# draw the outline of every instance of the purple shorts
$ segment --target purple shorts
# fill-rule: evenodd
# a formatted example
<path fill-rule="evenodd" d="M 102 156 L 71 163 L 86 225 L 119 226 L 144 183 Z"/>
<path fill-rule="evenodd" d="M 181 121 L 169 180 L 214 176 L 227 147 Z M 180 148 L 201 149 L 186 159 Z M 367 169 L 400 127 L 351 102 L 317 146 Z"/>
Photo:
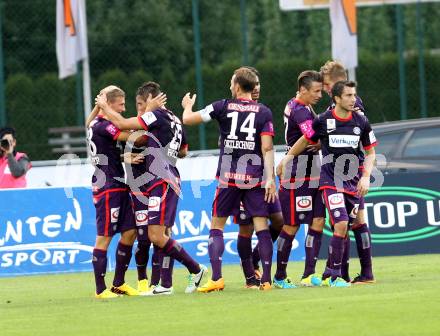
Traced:
<path fill-rule="evenodd" d="M 330 221 L 333 227 L 335 223 L 343 221 L 353 221 L 356 217 L 361 204 L 363 200 L 363 198 L 356 195 L 340 192 L 336 190 L 332 189 L 323 189 L 322 192 L 325 204 L 330 216 Z"/>
<path fill-rule="evenodd" d="M 317 188 L 309 188 L 307 185 L 298 187 L 295 189 L 286 189 L 281 186 L 279 192 L 279 196 L 285 225 L 296 226 L 302 224 L 306 224 L 311 225 L 313 218 L 325 218 L 325 207 L 322 199 L 321 194 Z"/>
<path fill-rule="evenodd" d="M 128 190 L 121 188 L 116 188 L 107 190 L 93 197 L 93 199 L 96 211 L 97 235 L 100 236 L 112 237 L 117 233 L 124 232 L 135 228 L 135 223 L 132 205 Z"/>
<path fill-rule="evenodd" d="M 147 227 L 148 223 L 148 208 L 149 200 L 145 193 L 131 193 L 131 197 L 132 199 L 135 219 L 137 234 L 137 241 L 148 241 L 148 231 Z"/>
<path fill-rule="evenodd" d="M 269 203 L 264 200 L 265 196 L 265 189 L 261 187 L 257 187 L 249 189 L 242 189 L 233 186 L 223 187 L 223 188 L 218 187 L 217 186 L 212 208 L 212 215 L 218 217 L 228 217 L 232 215 L 236 215 L 241 203 L 250 217 L 269 217 Z"/>
<path fill-rule="evenodd" d="M 240 206 L 239 210 L 234 213 L 233 219 L 234 223 L 240 225 L 248 225 L 252 224 L 252 218 L 249 214 L 245 209 L 242 203 Z M 281 212 L 281 207 L 280 202 L 278 198 L 276 198 L 274 203 L 269 203 L 268 209 L 269 213 L 269 216 Z"/>
<path fill-rule="evenodd" d="M 148 195 L 148 207 L 147 211 L 148 215 L 148 220 L 147 218 L 148 225 L 164 225 L 169 228 L 173 226 L 176 217 L 177 207 L 179 196 L 169 184 L 165 182 L 163 182 L 149 190 Z"/>

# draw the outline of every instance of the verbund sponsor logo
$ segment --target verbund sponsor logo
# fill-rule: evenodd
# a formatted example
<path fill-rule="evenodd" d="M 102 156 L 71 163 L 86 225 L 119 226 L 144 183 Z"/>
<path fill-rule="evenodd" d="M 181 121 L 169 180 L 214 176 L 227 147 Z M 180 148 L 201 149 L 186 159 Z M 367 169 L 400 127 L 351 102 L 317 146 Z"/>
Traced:
<path fill-rule="evenodd" d="M 356 135 L 330 135 L 329 138 L 329 143 L 331 147 L 339 148 L 348 147 L 357 148 L 359 145 L 359 141 L 360 137 Z"/>

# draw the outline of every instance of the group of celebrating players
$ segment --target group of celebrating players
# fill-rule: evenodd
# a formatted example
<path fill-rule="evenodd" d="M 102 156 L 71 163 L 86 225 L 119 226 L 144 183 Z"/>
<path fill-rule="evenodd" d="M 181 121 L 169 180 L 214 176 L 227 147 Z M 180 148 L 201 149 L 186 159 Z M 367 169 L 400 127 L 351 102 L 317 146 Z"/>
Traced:
<path fill-rule="evenodd" d="M 174 259 L 183 264 L 190 272 L 185 293 L 220 291 L 225 287 L 222 271 L 222 257 L 224 250 L 223 230 L 229 216 L 234 216 L 234 222 L 239 225 L 237 248 L 246 282 L 245 287 L 269 291 L 273 287 L 287 289 L 296 287 L 286 272 L 293 241 L 301 224 L 308 224 L 308 230 L 305 242 L 305 269 L 299 284 L 306 286 L 348 287 L 353 283 L 363 284 L 374 282 L 371 255 L 371 236 L 364 217 L 364 197 L 368 191 L 375 158 L 376 139 L 366 116 L 362 102 L 356 93 L 356 84 L 348 80 L 343 64 L 330 60 L 318 71 L 306 70 L 299 75 L 296 96 L 288 102 L 284 111 L 286 154 L 276 169 L 274 163 L 272 111 L 259 101 L 260 84 L 258 71 L 251 67 L 241 67 L 234 71 L 230 86 L 232 98 L 217 101 L 198 111 L 193 112 L 196 95 L 186 94 L 182 100 L 183 113 L 182 120 L 165 107 L 166 97 L 156 82 L 146 82 L 139 88 L 136 95 L 137 117 L 127 119 L 121 116 L 125 109 L 125 92 L 112 85 L 102 90 L 96 99 L 96 105 L 87 121 L 89 146 L 95 170 L 92 180 L 93 198 L 96 209 L 97 237 L 92 259 L 95 277 L 97 298 L 113 298 L 122 295 L 164 295 L 173 293 L 172 274 Z M 205 284 L 201 283 L 208 270 L 205 266 L 197 263 L 171 235 L 180 193 L 180 179 L 175 160 L 187 156 L 188 146 L 182 124 L 195 125 L 213 120 L 217 121 L 220 133 L 219 141 L 220 153 L 216 176 L 218 183 L 213 201 L 208 250 L 212 269 L 212 276 Z M 327 264 L 323 275 L 318 275 L 315 270 L 321 244 L 327 208 L 333 233 L 329 245 Z M 110 290 L 106 288 L 105 279 L 108 247 L 113 236 L 120 231 L 121 235 L 116 251 L 115 276 Z M 349 274 L 349 229 L 353 230 L 361 267 L 361 273 L 351 281 Z M 137 290 L 126 283 L 124 277 L 132 256 L 133 245 L 137 238 L 135 257 L 138 274 Z M 329 94 L 333 102 L 324 113 L 316 115 L 312 106 L 321 99 L 323 90 Z M 146 272 L 151 244 L 153 244 L 152 271 L 149 285 Z M 273 280 L 271 272 L 274 241 L 277 245 L 277 267 Z M 258 239 L 258 245 L 252 251 L 252 237 L 254 230 Z M 279 179 L 279 191 L 275 181 L 275 172 Z M 123 155 L 120 143 L 124 143 Z"/>

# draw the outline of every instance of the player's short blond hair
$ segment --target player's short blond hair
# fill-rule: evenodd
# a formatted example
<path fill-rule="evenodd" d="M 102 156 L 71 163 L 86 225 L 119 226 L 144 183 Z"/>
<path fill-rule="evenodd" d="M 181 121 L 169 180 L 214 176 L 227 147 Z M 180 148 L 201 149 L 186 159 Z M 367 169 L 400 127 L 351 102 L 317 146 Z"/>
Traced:
<path fill-rule="evenodd" d="M 105 87 L 101 92 L 106 93 L 107 101 L 111 103 L 115 101 L 116 98 L 121 97 L 125 97 L 125 92 L 120 88 L 114 85 L 112 85 Z"/>
<path fill-rule="evenodd" d="M 320 70 L 321 74 L 323 77 L 327 77 L 331 80 L 334 81 L 347 80 L 347 75 L 346 70 L 342 64 L 342 63 L 333 60 L 329 60 L 322 66 Z"/>

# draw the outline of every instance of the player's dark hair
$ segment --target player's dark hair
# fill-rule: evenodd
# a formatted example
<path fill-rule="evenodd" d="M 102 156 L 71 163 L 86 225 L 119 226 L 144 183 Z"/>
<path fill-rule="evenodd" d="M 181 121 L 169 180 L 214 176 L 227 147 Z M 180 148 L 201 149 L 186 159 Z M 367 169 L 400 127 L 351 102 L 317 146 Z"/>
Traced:
<path fill-rule="evenodd" d="M 312 82 L 317 82 L 322 83 L 323 81 L 321 74 L 319 72 L 311 70 L 308 70 L 301 72 L 297 79 L 298 87 L 298 91 L 301 87 L 305 87 L 308 91 L 312 86 Z"/>
<path fill-rule="evenodd" d="M 149 95 L 151 94 L 152 99 L 153 98 L 157 96 L 161 93 L 160 86 L 159 84 L 155 82 L 150 81 L 142 84 L 137 90 L 136 95 L 141 97 L 145 101 L 147 100 Z"/>
<path fill-rule="evenodd" d="M 336 82 L 333 87 L 331 92 L 332 94 L 333 100 L 335 103 L 335 97 L 341 97 L 345 87 L 346 87 L 356 88 L 356 83 L 353 81 L 338 81 L 340 82 Z"/>
<path fill-rule="evenodd" d="M 13 139 L 16 139 L 16 130 L 12 127 L 5 127 L 0 129 L 0 138 L 1 140 L 4 136 L 4 135 L 8 134 L 12 135 Z"/>
<path fill-rule="evenodd" d="M 106 93 L 107 100 L 111 103 L 115 101 L 116 98 L 121 97 L 125 97 L 125 93 L 122 89 L 115 87 L 116 88 L 112 89 Z"/>
<path fill-rule="evenodd" d="M 252 92 L 257 84 L 257 76 L 255 72 L 246 67 L 237 68 L 234 72 L 235 77 L 234 82 L 239 84 L 240 88 L 245 92 Z"/>
<path fill-rule="evenodd" d="M 346 70 L 342 64 L 342 63 L 336 61 L 330 60 L 329 60 L 321 67 L 320 71 L 322 76 L 328 76 L 332 81 L 347 80 L 347 75 Z"/>

